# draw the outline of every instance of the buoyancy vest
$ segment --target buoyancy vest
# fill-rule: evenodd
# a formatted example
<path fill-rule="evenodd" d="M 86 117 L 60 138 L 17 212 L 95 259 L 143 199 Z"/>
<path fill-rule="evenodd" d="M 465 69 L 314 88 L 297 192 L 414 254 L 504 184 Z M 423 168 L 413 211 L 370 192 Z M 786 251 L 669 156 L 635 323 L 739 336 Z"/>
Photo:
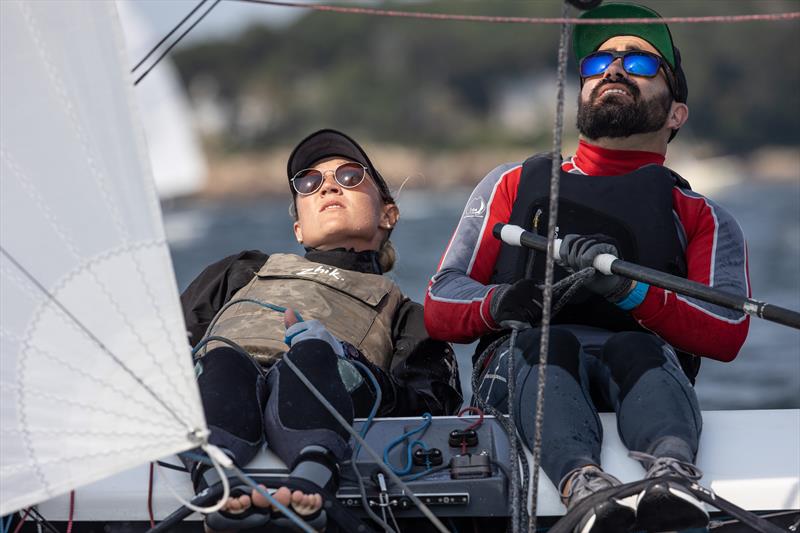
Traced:
<path fill-rule="evenodd" d="M 231 301 L 245 298 L 283 307 L 290 307 L 300 314 L 304 320 L 316 319 L 323 323 L 334 336 L 355 346 L 372 362 L 383 369 L 388 370 L 393 352 L 392 325 L 395 313 L 406 298 L 392 280 L 381 275 L 353 271 L 313 262 L 293 254 L 272 254 L 250 282 L 232 296 Z M 218 318 L 212 330 L 205 334 L 226 337 L 241 345 L 263 365 L 273 364 L 289 348 L 284 342 L 285 327 L 283 314 L 251 302 L 242 302 L 230 306 Z M 220 344 L 211 342 L 208 349 Z"/>
<path fill-rule="evenodd" d="M 647 165 L 627 174 L 615 176 L 590 176 L 561 171 L 556 238 L 562 238 L 568 234 L 604 234 L 616 239 L 621 258 L 626 260 L 678 276 L 686 277 L 685 240 L 673 210 L 672 191 L 674 186 L 690 189 L 688 182 L 665 166 Z M 525 161 L 509 222 L 541 235 L 547 236 L 551 159 L 548 155 L 536 155 Z M 585 289 L 581 289 L 551 321 L 555 324 L 581 324 L 613 331 L 645 331 L 628 313 Z M 490 283 L 510 283 L 525 278 L 544 281 L 545 254 L 503 243 Z M 678 353 L 685 371 L 693 380 L 699 366 L 699 358 Z M 562 279 L 570 274 L 556 263 L 554 281 Z"/>

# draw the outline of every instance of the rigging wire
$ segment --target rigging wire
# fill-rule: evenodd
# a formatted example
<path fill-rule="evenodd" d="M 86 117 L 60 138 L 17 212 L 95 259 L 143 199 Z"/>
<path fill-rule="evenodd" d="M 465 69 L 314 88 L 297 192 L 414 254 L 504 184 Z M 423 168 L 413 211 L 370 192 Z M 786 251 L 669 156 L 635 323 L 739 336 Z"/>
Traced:
<path fill-rule="evenodd" d="M 291 7 L 311 9 L 316 11 L 390 17 L 494 23 L 553 24 L 607 25 L 612 24 L 665 24 L 688 23 L 737 23 L 763 21 L 779 21 L 800 19 L 800 12 L 768 13 L 741 15 L 722 15 L 679 17 L 647 18 L 602 18 L 590 19 L 570 18 L 563 14 L 561 18 L 542 17 L 491 16 L 390 10 L 372 8 L 339 6 L 324 4 L 310 4 L 290 1 L 268 0 L 234 0 L 241 2 L 283 7 Z"/>
<path fill-rule="evenodd" d="M 546 367 L 548 350 L 553 289 L 553 282 L 555 251 L 554 246 L 558 207 L 564 108 L 564 91 L 568 56 L 567 55 L 568 44 L 572 26 L 565 22 L 561 27 L 558 55 L 557 90 L 557 106 L 553 134 L 553 145 L 547 232 L 547 248 L 543 294 L 537 395 L 534 427 L 532 497 L 528 532 L 532 533 L 536 531 L 539 472 L 541 459 L 544 393 L 546 378 Z M 566 20 L 570 7 L 565 1 L 562 6 L 562 18 Z"/>
<path fill-rule="evenodd" d="M 213 4 L 174 41 L 155 61 L 151 66 L 147 68 L 143 74 L 134 82 L 134 86 L 138 85 L 161 60 L 189 33 L 219 4 L 221 0 L 215 0 Z M 182 20 L 178 27 L 184 22 Z"/>
<path fill-rule="evenodd" d="M 159 48 L 163 45 L 166 40 L 174 34 L 174 32 L 184 24 L 207 0 L 201 0 L 186 16 L 163 37 L 140 61 L 131 69 L 130 73 L 132 74 Z"/>

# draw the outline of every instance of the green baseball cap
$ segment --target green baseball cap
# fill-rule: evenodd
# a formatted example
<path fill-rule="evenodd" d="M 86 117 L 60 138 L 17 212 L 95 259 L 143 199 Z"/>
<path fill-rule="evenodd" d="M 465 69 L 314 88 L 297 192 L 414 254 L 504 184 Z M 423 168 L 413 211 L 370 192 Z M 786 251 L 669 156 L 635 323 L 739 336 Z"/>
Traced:
<path fill-rule="evenodd" d="M 661 55 L 674 71 L 680 64 L 676 65 L 675 49 L 669 29 L 666 24 L 599 24 L 597 25 L 576 25 L 573 34 L 573 48 L 578 61 L 597 50 L 602 43 L 613 37 L 621 35 L 631 35 L 639 37 L 650 43 Z M 650 8 L 634 4 L 612 3 L 603 5 L 582 14 L 580 19 L 589 19 L 608 18 L 612 19 L 625 18 L 661 18 L 659 14 Z"/>

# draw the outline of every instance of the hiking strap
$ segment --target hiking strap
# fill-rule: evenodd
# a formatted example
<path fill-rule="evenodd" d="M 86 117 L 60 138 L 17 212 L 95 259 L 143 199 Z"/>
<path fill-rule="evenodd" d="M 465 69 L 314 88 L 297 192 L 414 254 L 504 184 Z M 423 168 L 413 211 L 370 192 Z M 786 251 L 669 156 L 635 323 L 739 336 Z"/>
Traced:
<path fill-rule="evenodd" d="M 782 533 L 782 529 L 753 513 L 737 506 L 696 483 L 679 477 L 663 476 L 633 482 L 602 490 L 584 499 L 568 512 L 550 529 L 548 533 L 571 533 L 585 514 L 598 504 L 611 498 L 622 499 L 639 493 L 653 485 L 668 481 L 682 486 L 700 500 L 709 505 L 737 519 L 759 533 Z"/>

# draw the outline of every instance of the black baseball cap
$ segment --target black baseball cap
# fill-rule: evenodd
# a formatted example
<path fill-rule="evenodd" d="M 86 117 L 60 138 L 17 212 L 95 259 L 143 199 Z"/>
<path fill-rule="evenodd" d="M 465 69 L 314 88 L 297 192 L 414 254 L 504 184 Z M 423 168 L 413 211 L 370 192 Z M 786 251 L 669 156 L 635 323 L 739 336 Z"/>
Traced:
<path fill-rule="evenodd" d="M 672 71 L 674 78 L 673 96 L 677 102 L 686 103 L 688 96 L 688 88 L 686 78 L 682 68 L 680 52 L 673 42 L 669 27 L 665 24 L 637 24 L 608 24 L 576 25 L 573 34 L 573 49 L 578 61 L 597 50 L 602 43 L 613 37 L 621 35 L 631 35 L 639 37 L 651 44 L 660 54 Z M 583 13 L 580 18 L 585 19 L 652 18 L 662 18 L 657 12 L 645 6 L 623 3 L 609 3 Z"/>
<path fill-rule="evenodd" d="M 385 203 L 395 203 L 385 181 L 368 157 L 366 153 L 355 140 L 341 132 L 331 129 L 322 129 L 311 134 L 299 142 L 290 155 L 287 166 L 287 172 L 289 181 L 300 171 L 311 167 L 320 160 L 331 157 L 342 157 L 360 163 L 366 167 L 377 186 Z M 293 195 L 296 193 L 290 185 Z"/>

